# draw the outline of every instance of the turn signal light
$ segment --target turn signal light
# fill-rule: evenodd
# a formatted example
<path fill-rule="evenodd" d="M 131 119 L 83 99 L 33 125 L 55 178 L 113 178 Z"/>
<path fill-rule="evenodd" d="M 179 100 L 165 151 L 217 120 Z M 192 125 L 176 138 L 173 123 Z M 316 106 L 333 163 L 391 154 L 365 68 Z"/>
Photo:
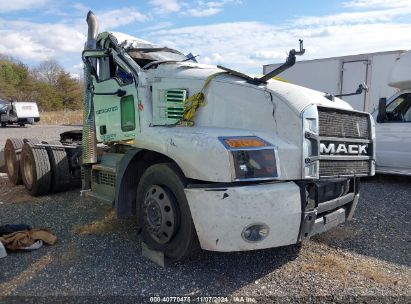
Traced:
<path fill-rule="evenodd" d="M 267 146 L 267 143 L 262 140 L 258 138 L 253 137 L 251 138 L 229 138 L 224 140 L 228 147 L 231 148 L 235 148 L 254 147 L 263 147 Z"/>

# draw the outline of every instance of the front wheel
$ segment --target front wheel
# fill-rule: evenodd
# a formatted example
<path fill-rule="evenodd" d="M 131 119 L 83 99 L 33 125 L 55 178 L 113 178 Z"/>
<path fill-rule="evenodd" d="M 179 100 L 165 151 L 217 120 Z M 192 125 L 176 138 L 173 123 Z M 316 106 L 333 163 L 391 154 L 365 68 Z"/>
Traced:
<path fill-rule="evenodd" d="M 145 171 L 140 180 L 137 191 L 137 207 L 139 220 L 142 230 L 142 240 L 151 248 L 163 252 L 165 256 L 175 261 L 184 259 L 191 255 L 199 248 L 198 241 L 188 204 L 184 191 L 185 179 L 183 175 L 177 166 L 171 163 L 165 164 L 154 164 Z"/>

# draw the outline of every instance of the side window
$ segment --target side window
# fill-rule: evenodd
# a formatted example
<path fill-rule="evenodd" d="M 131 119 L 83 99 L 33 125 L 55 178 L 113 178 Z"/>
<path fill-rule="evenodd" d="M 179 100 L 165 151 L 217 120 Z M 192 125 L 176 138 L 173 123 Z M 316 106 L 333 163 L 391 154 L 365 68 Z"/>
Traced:
<path fill-rule="evenodd" d="M 388 122 L 411 122 L 411 93 L 406 93 L 399 96 L 395 99 L 389 104 L 387 105 L 386 112 L 386 117 L 385 121 Z"/>
<path fill-rule="evenodd" d="M 133 78 L 132 74 L 128 72 L 128 71 L 115 61 L 112 55 L 105 57 L 99 58 L 97 61 L 97 76 L 99 82 L 107 80 L 114 78 L 118 81 L 120 85 L 125 85 L 133 83 Z"/>
<path fill-rule="evenodd" d="M 120 102 L 121 116 L 121 128 L 123 132 L 131 131 L 135 129 L 135 116 L 134 99 L 133 95 L 129 95 L 121 98 Z"/>
<path fill-rule="evenodd" d="M 130 84 L 133 82 L 133 78 L 132 74 L 128 72 L 125 68 L 123 68 L 121 64 L 117 63 L 114 58 L 111 55 L 109 59 L 110 61 L 110 78 L 114 78 L 118 81 L 120 85 L 125 85 Z"/>
<path fill-rule="evenodd" d="M 119 65 L 116 64 L 115 76 L 118 81 L 123 85 L 130 84 L 133 82 L 133 76 L 124 69 Z"/>

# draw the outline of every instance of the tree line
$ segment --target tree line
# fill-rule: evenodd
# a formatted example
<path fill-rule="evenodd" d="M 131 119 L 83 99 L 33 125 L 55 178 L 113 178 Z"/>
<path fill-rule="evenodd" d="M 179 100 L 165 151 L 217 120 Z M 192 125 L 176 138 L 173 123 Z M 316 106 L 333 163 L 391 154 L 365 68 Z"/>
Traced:
<path fill-rule="evenodd" d="M 41 62 L 38 66 L 31 68 L 24 64 L 10 57 L 0 55 L 0 99 L 4 100 L 27 101 L 33 101 L 37 103 L 40 110 L 45 111 L 50 111 L 66 109 L 76 110 L 82 108 L 83 89 L 81 80 L 72 77 L 69 73 L 65 71 L 57 61 L 53 60 L 48 60 Z"/>

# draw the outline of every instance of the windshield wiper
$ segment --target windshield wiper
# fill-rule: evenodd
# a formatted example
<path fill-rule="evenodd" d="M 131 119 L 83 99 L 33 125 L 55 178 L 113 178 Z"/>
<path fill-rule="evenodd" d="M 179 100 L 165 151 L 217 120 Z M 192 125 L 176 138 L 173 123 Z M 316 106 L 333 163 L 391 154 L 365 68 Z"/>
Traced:
<path fill-rule="evenodd" d="M 233 70 L 223 66 L 219 65 L 217 65 L 217 68 L 219 68 L 225 71 L 229 74 L 242 78 L 248 81 L 249 82 L 254 83 L 258 82 L 258 78 L 254 78 L 247 75 L 238 71 Z"/>
<path fill-rule="evenodd" d="M 302 55 L 305 53 L 305 49 L 303 47 L 303 40 L 299 39 L 300 45 L 300 49 L 301 50 L 297 51 L 294 49 L 290 50 L 290 51 L 285 63 L 280 66 L 257 80 L 264 83 L 265 83 L 270 79 L 275 76 L 283 72 L 291 67 L 295 64 L 296 60 L 296 55 Z"/>

